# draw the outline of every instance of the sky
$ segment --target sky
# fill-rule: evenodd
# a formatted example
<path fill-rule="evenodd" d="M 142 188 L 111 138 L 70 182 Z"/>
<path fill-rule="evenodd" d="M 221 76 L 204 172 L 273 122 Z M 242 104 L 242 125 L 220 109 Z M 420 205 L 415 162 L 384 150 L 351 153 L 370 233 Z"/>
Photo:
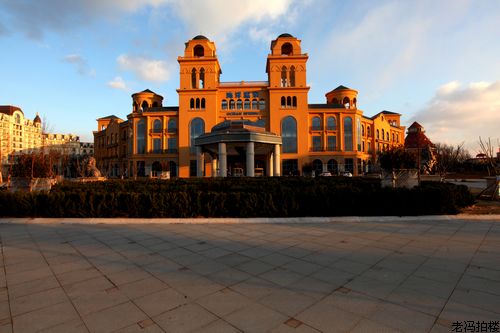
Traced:
<path fill-rule="evenodd" d="M 17 105 L 31 118 L 38 112 L 54 132 L 78 134 L 82 141 L 93 141 L 92 131 L 97 129 L 96 118 L 113 114 L 123 119 L 131 112 L 131 94 L 149 88 L 164 97 L 164 105 L 178 105 L 176 90 L 179 84 L 177 57 L 183 54 L 184 43 L 200 33 L 216 43 L 218 59 L 222 67 L 221 81 L 266 80 L 265 65 L 271 41 L 282 33 L 289 33 L 302 40 L 302 51 L 309 54 L 308 67 L 309 103 L 325 103 L 325 93 L 342 84 L 358 91 L 358 107 L 369 117 L 385 109 L 402 114 L 402 125 L 409 126 L 415 120 L 424 126 L 427 136 L 434 142 L 465 145 L 472 153 L 477 153 L 479 137 L 490 138 L 496 143 L 500 136 L 500 0 L 342 1 L 320 0 L 12 0 L 0 0 L 0 105 Z"/>

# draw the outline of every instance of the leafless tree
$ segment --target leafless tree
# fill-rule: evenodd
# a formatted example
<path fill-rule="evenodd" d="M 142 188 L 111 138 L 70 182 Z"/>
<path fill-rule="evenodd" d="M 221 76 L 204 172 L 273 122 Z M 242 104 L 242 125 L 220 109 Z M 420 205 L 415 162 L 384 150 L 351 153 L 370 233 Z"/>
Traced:
<path fill-rule="evenodd" d="M 495 153 L 495 149 L 494 145 L 491 140 L 491 138 L 485 139 L 484 140 L 479 136 L 479 150 L 481 154 L 485 157 L 487 165 L 488 173 L 489 176 L 495 175 L 500 175 L 500 169 L 498 159 Z M 500 146 L 500 140 L 497 138 L 497 146 Z"/>
<path fill-rule="evenodd" d="M 436 161 L 435 166 L 435 171 L 442 176 L 443 176 L 449 171 L 456 168 L 466 160 L 471 157 L 469 153 L 464 147 L 464 142 L 460 143 L 455 146 L 442 143 L 435 143 L 435 157 Z"/>
<path fill-rule="evenodd" d="M 46 115 L 43 115 L 42 118 L 41 126 L 42 130 L 42 134 L 47 134 L 53 132 L 54 130 L 53 126 L 48 121 Z"/>

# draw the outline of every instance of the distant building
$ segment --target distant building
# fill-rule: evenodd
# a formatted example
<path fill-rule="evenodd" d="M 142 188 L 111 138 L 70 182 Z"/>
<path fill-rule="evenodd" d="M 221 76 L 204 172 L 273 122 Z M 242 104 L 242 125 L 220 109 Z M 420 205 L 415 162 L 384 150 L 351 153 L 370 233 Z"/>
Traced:
<path fill-rule="evenodd" d="M 45 152 L 52 150 L 58 151 L 67 155 L 80 154 L 80 144 L 79 137 L 72 134 L 44 134 L 42 130 L 42 122 L 38 114 L 32 119 L 26 118 L 23 112 L 19 107 L 8 105 L 0 106 L 0 160 L 1 170 L 4 176 L 8 173 L 8 169 L 12 165 L 14 158 L 17 154 L 28 153 L 28 154 L 42 150 Z"/>
<path fill-rule="evenodd" d="M 308 104 L 307 62 L 308 54 L 302 52 L 300 40 L 289 34 L 282 34 L 271 42 L 271 51 L 266 60 L 267 81 L 220 82 L 222 71 L 217 57 L 215 43 L 200 35 L 186 42 L 184 54 L 178 57 L 180 69 L 180 85 L 178 89 L 178 106 L 163 106 L 163 97 L 148 89 L 132 95 L 132 112 L 123 120 L 114 115 L 97 119 L 98 130 L 94 132 L 95 155 L 99 169 L 109 176 L 128 174 L 132 176 L 147 176 L 169 171 L 171 176 L 188 177 L 242 175 L 284 175 L 299 174 L 308 167 L 317 173 L 328 171 L 335 174 L 345 171 L 360 175 L 369 170 L 376 161 L 378 151 L 404 143 L 405 128 L 400 124 L 400 114 L 384 110 L 372 117 L 366 117 L 358 107 L 358 91 L 341 85 L 325 94 L 326 103 Z"/>
<path fill-rule="evenodd" d="M 431 141 L 425 134 L 424 127 L 417 122 L 415 122 L 410 126 L 408 127 L 407 134 L 404 145 L 406 150 L 410 152 L 414 152 L 417 156 L 417 162 L 419 166 L 420 171 L 426 174 L 431 173 L 436 165 L 435 146 Z"/>

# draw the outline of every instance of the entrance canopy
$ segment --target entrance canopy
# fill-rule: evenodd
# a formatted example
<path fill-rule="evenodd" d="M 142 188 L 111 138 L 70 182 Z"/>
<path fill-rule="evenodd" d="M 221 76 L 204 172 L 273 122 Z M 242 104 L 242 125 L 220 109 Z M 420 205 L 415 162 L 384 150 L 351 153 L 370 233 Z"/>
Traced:
<path fill-rule="evenodd" d="M 203 134 L 194 139 L 194 143 L 199 149 L 198 160 L 203 153 L 208 153 L 215 158 L 218 157 L 219 163 L 218 171 L 219 176 L 225 177 L 227 174 L 227 156 L 246 156 L 246 176 L 254 176 L 255 172 L 254 168 L 256 155 L 263 157 L 268 160 L 273 156 L 274 172 L 275 175 L 279 175 L 279 169 L 276 174 L 276 169 L 279 168 L 279 147 L 282 142 L 281 137 L 273 133 L 266 131 L 264 127 L 257 123 L 247 120 L 229 120 L 218 124 L 212 128 L 210 133 Z M 268 171 L 268 175 L 273 174 Z"/>

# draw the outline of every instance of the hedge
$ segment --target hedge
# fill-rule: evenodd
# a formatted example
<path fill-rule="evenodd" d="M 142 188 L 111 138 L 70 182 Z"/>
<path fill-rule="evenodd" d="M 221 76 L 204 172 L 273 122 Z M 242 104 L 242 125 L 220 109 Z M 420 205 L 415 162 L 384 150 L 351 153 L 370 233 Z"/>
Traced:
<path fill-rule="evenodd" d="M 461 208 L 474 204 L 474 200 L 466 186 L 443 183 L 425 183 L 412 189 L 400 188 L 382 188 L 379 180 L 373 179 L 326 177 L 310 178 L 300 177 L 277 177 L 275 178 L 228 178 L 178 179 L 166 181 L 152 180 L 114 180 L 90 183 L 77 183 L 65 182 L 56 186 L 48 193 L 12 193 L 4 191 L 0 192 L 0 216 L 7 217 L 289 217 L 312 216 L 352 216 L 457 214 Z"/>

